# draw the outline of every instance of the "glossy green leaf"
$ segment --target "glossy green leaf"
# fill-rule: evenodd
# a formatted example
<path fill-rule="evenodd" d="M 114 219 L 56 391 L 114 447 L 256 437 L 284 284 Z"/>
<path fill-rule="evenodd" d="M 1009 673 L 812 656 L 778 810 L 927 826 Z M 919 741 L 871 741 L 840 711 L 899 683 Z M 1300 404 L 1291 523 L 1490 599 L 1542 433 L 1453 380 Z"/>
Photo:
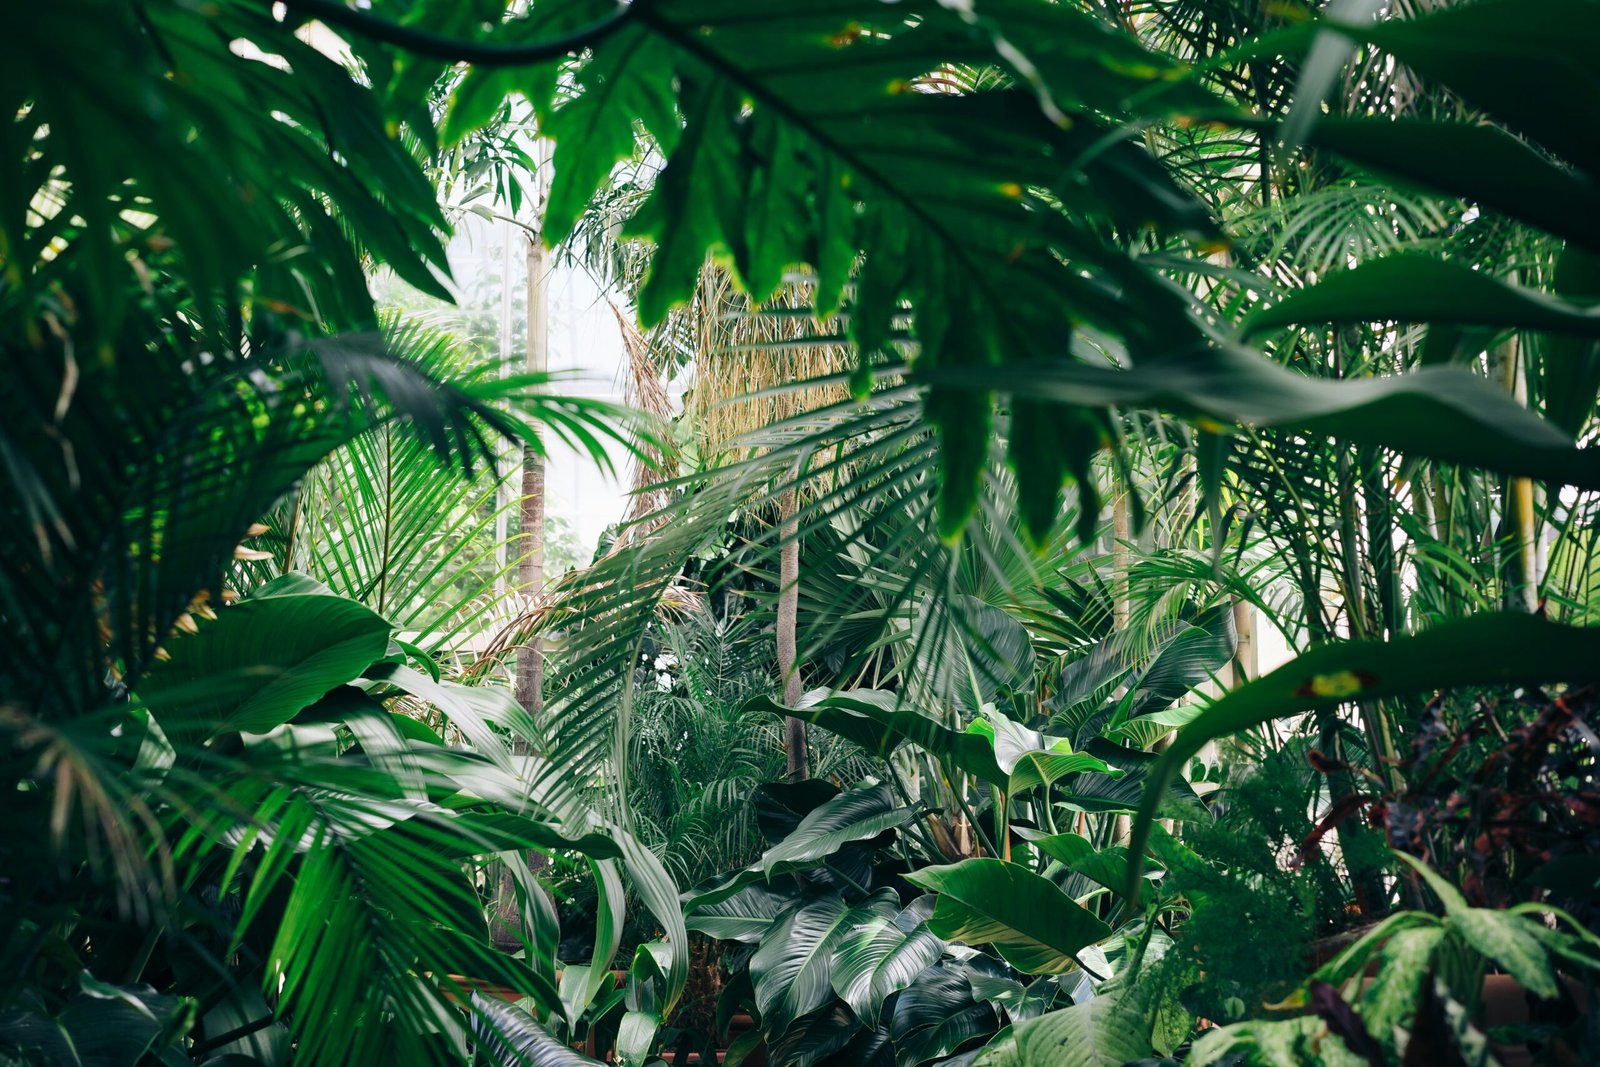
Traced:
<path fill-rule="evenodd" d="M 878 785 L 845 792 L 821 805 L 806 816 L 789 836 L 763 854 L 760 865 L 769 876 L 807 867 L 824 860 L 848 843 L 868 840 L 904 824 L 911 816 L 911 810 L 900 805 L 887 785 Z"/>
<path fill-rule="evenodd" d="M 1312 286 L 1297 291 L 1248 318 L 1243 330 L 1248 334 L 1297 323 L 1398 322 L 1446 322 L 1461 325 L 1560 332 L 1600 338 L 1600 311 L 1564 302 L 1532 289 L 1512 285 L 1463 264 L 1409 253 L 1376 259 L 1334 274 Z"/>
<path fill-rule="evenodd" d="M 1032 846 L 1069 869 L 1082 874 L 1097 884 L 1119 893 L 1127 886 L 1127 851 L 1118 845 L 1096 850 L 1085 837 L 1071 833 L 1044 835 L 1028 833 L 1027 838 Z"/>
<path fill-rule="evenodd" d="M 985 738 L 951 728 L 922 711 L 901 701 L 896 694 L 877 690 L 855 690 L 832 694 L 823 689 L 807 693 L 797 708 L 789 709 L 762 696 L 750 704 L 776 714 L 793 714 L 845 738 L 878 755 L 886 756 L 902 743 L 912 742 L 938 758 L 988 782 L 1004 781 L 1007 776 L 996 763 L 992 744 Z"/>
<path fill-rule="evenodd" d="M 752 884 L 723 900 L 703 904 L 691 902 L 685 905 L 687 928 L 721 940 L 730 940 L 753 943 L 762 939 L 795 902 L 792 893 L 776 890 L 761 884 Z"/>
<path fill-rule="evenodd" d="M 480 1050 L 498 1062 L 522 1064 L 528 1067 L 586 1067 L 597 1062 L 562 1044 L 551 1036 L 532 1015 L 515 1005 L 476 993 L 471 1000 L 474 1013 L 473 1028 Z"/>
<path fill-rule="evenodd" d="M 993 1031 L 998 1021 L 992 1005 L 975 999 L 967 971 L 955 963 L 939 963 L 922 972 L 914 982 L 896 997 L 889 1022 L 889 1031 L 895 1047 L 897 1064 L 914 1065 L 936 1060 Z"/>
<path fill-rule="evenodd" d="M 195 634 L 182 636 L 170 642 L 170 659 L 151 672 L 139 693 L 170 736 L 210 735 L 225 730 L 264 732 L 283 724 L 331 690 L 350 681 L 387 652 L 391 625 L 363 605 L 343 598 L 310 594 L 247 599 L 225 609 Z"/>
<path fill-rule="evenodd" d="M 1110 927 L 1064 894 L 1052 883 L 1020 865 L 994 859 L 976 858 L 954 864 L 920 869 L 905 876 L 912 883 L 939 894 L 938 903 L 927 927 L 939 937 L 975 945 L 992 944 L 1010 964 L 1027 974 L 1060 974 L 1077 968 L 1076 954 L 1110 934 Z"/>
<path fill-rule="evenodd" d="M 789 914 L 764 940 L 750 961 L 750 971 L 763 1027 L 771 1039 L 784 1034 L 797 1019 L 821 1007 L 832 995 L 830 979 L 835 951 L 854 924 L 883 912 L 887 904 L 870 902 L 854 910 L 835 892 L 814 899 Z"/>
<path fill-rule="evenodd" d="M 885 998 L 909 986 L 916 977 L 939 958 L 944 949 L 944 942 L 930 932 L 924 922 L 908 932 L 887 919 L 857 925 L 839 944 L 832 977 L 833 990 L 868 1025 L 877 1020 Z"/>
<path fill-rule="evenodd" d="M 808 1067 L 823 1060 L 844 1048 L 861 1028 L 861 1023 L 845 1005 L 834 1002 L 798 1020 L 767 1047 L 768 1062 L 785 1064 L 791 1067 Z"/>
<path fill-rule="evenodd" d="M 1087 1001 L 1016 1024 L 1008 1035 L 987 1048 L 975 1062 L 974 1067 L 1031 1067 L 1048 1064 L 1064 1067 L 1116 1067 L 1154 1055 L 1149 1037 L 1150 1025 L 1136 996 L 1120 992 L 1095 996 Z"/>

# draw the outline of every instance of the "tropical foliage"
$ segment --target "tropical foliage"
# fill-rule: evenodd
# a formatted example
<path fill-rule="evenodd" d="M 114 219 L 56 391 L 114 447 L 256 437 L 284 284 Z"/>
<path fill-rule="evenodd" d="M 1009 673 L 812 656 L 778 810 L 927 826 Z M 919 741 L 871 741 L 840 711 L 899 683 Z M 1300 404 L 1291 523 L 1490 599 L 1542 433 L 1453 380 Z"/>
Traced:
<path fill-rule="evenodd" d="M 7 162 L 0 191 L 0 510 L 0 732 L 7 816 L 0 852 L 0 1060 L 57 1064 L 757 1062 L 789 1065 L 1586 1062 L 1600 1055 L 1591 1003 L 1600 973 L 1594 418 L 1600 393 L 1600 169 L 1595 0 L 1248 1 L 484 0 L 62 0 L 0 17 Z M 633 407 L 564 396 L 562 379 L 520 368 L 540 326 L 535 269 L 497 348 L 456 301 L 446 244 L 465 217 L 508 227 L 604 285 L 623 333 Z M 514 481 L 557 441 L 604 469 L 636 465 L 634 502 L 586 563 L 541 586 L 543 480 Z M 1503 1018 L 1490 992 L 1505 982 L 1529 1010 Z"/>

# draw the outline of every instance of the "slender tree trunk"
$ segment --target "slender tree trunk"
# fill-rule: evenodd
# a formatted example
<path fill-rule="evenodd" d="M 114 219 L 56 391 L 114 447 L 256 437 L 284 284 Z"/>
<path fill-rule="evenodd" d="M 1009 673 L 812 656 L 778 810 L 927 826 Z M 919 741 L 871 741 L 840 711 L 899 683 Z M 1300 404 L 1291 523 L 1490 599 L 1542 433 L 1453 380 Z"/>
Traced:
<path fill-rule="evenodd" d="M 1233 681 L 1235 687 L 1244 685 L 1256 674 L 1258 662 L 1256 644 L 1255 610 L 1248 601 L 1237 599 L 1233 601 L 1232 610 L 1237 638 L 1235 653 L 1232 661 Z"/>
<path fill-rule="evenodd" d="M 1507 478 L 1504 504 L 1509 530 L 1514 539 L 1514 553 L 1507 584 L 1507 608 L 1533 614 L 1538 608 L 1538 588 L 1541 576 L 1539 572 L 1537 517 L 1533 481 L 1526 477 Z M 1526 378 L 1520 365 L 1520 342 L 1514 334 L 1507 342 L 1502 369 L 1507 390 L 1516 400 L 1527 405 Z"/>
<path fill-rule="evenodd" d="M 544 582 L 544 531 L 546 508 L 545 462 L 543 455 L 535 448 L 527 447 L 524 455 L 522 485 L 521 528 L 519 539 L 518 587 L 528 596 L 542 595 Z M 532 234 L 527 241 L 527 371 L 540 375 L 548 371 L 548 258 L 541 237 Z M 534 637 L 518 655 L 515 694 L 517 701 L 532 714 L 537 715 L 542 711 L 542 676 L 543 658 L 542 639 Z"/>
<path fill-rule="evenodd" d="M 1113 574 L 1112 589 L 1115 633 L 1122 634 L 1127 630 L 1131 621 L 1131 591 L 1129 587 L 1131 563 L 1131 555 L 1128 543 L 1132 537 L 1130 508 L 1126 494 L 1116 494 L 1113 500 L 1112 511 L 1113 525 L 1112 564 Z"/>
<path fill-rule="evenodd" d="M 1130 587 L 1131 551 L 1128 543 L 1132 537 L 1131 516 L 1126 493 L 1116 493 L 1112 503 L 1113 538 L 1112 547 L 1112 583 L 1114 638 L 1124 638 L 1131 623 L 1131 592 Z M 1114 835 L 1118 842 L 1126 841 L 1131 833 L 1132 824 L 1130 817 L 1118 815 L 1114 821 Z M 1168 820 L 1163 820 L 1163 826 L 1170 824 Z"/>
<path fill-rule="evenodd" d="M 777 608 L 776 635 L 778 664 L 783 681 L 784 704 L 793 707 L 802 696 L 802 685 L 797 657 L 797 627 L 799 580 L 799 542 L 796 516 L 798 508 L 797 491 L 792 489 L 780 501 L 780 589 Z M 789 715 L 786 719 L 785 744 L 788 781 L 794 782 L 806 779 L 810 775 L 806 726 L 803 720 Z"/>
<path fill-rule="evenodd" d="M 518 545 L 517 588 L 530 597 L 542 595 L 544 582 L 545 464 L 543 453 L 525 446 L 522 467 L 520 526 Z M 526 252 L 527 280 L 527 371 L 544 374 L 548 369 L 548 257 L 540 233 L 529 234 Z M 509 870 L 502 869 L 495 890 L 490 928 L 492 942 L 503 951 L 514 952 L 520 948 L 523 920 L 518 890 Z M 514 684 L 515 700 L 536 717 L 542 712 L 543 639 L 534 636 L 517 655 Z M 525 856 L 529 869 L 536 872 L 546 864 L 545 854 L 530 849 Z M 512 743 L 515 754 L 527 754 L 527 742 L 519 739 Z M 542 195 L 535 200 L 542 219 Z"/>

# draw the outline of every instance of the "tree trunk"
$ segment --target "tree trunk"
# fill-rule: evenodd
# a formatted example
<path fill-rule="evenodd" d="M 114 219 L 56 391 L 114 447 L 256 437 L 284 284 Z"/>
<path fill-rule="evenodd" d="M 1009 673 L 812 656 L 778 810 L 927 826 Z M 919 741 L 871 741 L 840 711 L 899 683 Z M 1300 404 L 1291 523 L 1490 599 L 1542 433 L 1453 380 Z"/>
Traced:
<path fill-rule="evenodd" d="M 526 597 L 542 596 L 544 581 L 545 461 L 541 451 L 525 446 L 523 459 L 517 575 L 517 587 Z M 544 374 L 548 369 L 548 257 L 540 234 L 530 234 L 527 243 L 527 371 Z M 514 952 L 521 948 L 522 914 L 517 888 L 509 870 L 502 869 L 495 890 L 490 926 L 491 942 L 503 951 Z M 542 712 L 543 639 L 533 636 L 517 655 L 514 686 L 515 699 L 535 718 Z M 525 855 L 529 869 L 536 872 L 547 863 L 544 854 L 530 849 Z M 527 754 L 527 742 L 520 739 L 513 742 L 513 753 Z"/>
<path fill-rule="evenodd" d="M 1129 587 L 1131 564 L 1131 554 L 1129 546 L 1132 536 L 1130 509 L 1127 494 L 1116 494 L 1113 500 L 1112 509 L 1113 526 L 1112 563 L 1113 574 L 1112 589 L 1113 595 L 1114 629 L 1117 634 L 1123 634 L 1129 627 L 1131 620 L 1131 591 Z"/>
<path fill-rule="evenodd" d="M 1258 671 L 1258 662 L 1256 645 L 1255 608 L 1247 601 L 1235 598 L 1232 609 L 1237 639 L 1232 665 L 1234 687 L 1245 685 Z"/>
<path fill-rule="evenodd" d="M 797 656 L 796 638 L 799 584 L 799 542 L 796 516 L 798 508 L 797 491 L 792 488 L 780 501 L 780 588 L 777 607 L 776 634 L 778 664 L 783 681 L 784 704 L 793 707 L 802 696 L 802 684 Z M 789 715 L 786 719 L 785 744 L 788 781 L 795 782 L 810 777 L 806 726 L 803 720 Z"/>
<path fill-rule="evenodd" d="M 1513 610 L 1534 614 L 1538 609 L 1538 591 L 1541 578 L 1538 556 L 1538 524 L 1533 481 L 1526 477 L 1510 477 L 1507 482 L 1504 504 L 1515 546 L 1508 589 L 1507 606 Z M 1504 368 L 1507 390 L 1520 403 L 1527 405 L 1526 375 L 1522 372 L 1519 338 L 1514 334 L 1508 341 Z"/>
<path fill-rule="evenodd" d="M 526 447 L 524 451 L 521 510 L 521 531 L 519 537 L 518 587 L 527 597 L 542 596 L 544 581 L 544 531 L 546 508 L 545 458 L 536 448 Z M 548 259 L 541 237 L 530 236 L 527 243 L 527 371 L 543 375 L 548 369 Z M 535 717 L 542 711 L 542 639 L 535 636 L 517 656 L 515 697 Z"/>
<path fill-rule="evenodd" d="M 1125 639 L 1131 622 L 1131 594 L 1130 585 L 1131 551 L 1128 543 L 1132 538 L 1131 517 L 1126 493 L 1119 493 L 1114 496 L 1112 504 L 1113 538 L 1111 547 L 1112 557 L 1112 582 L 1114 639 Z M 1114 833 L 1117 841 L 1125 842 L 1131 834 L 1131 818 L 1119 814 L 1114 821 Z"/>

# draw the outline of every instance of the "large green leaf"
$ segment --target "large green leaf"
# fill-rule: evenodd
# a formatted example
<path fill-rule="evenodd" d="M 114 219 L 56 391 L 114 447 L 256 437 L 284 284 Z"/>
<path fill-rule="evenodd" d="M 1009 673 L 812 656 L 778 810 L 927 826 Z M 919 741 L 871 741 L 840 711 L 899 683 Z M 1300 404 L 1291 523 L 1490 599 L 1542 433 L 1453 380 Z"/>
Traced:
<path fill-rule="evenodd" d="M 1089 772 L 1119 777 L 1124 773 L 1096 756 L 1082 752 L 1074 752 L 1066 739 L 1044 735 L 997 714 L 973 721 L 967 733 L 988 738 L 993 745 L 996 762 L 1007 777 L 995 783 L 1009 794 L 1017 794 L 1083 772 Z"/>
<path fill-rule="evenodd" d="M 766 937 L 750 961 L 750 972 L 763 1027 L 770 1040 L 783 1034 L 796 1020 L 820 1007 L 832 996 L 831 977 L 836 948 L 854 925 L 894 911 L 892 902 L 880 896 L 852 909 L 836 892 L 815 898 L 794 911 Z"/>
<path fill-rule="evenodd" d="M 1369 170 L 1436 192 L 1460 197 L 1580 243 L 1591 250 L 1600 245 L 1600 224 L 1595 223 L 1594 212 L 1600 193 L 1593 180 L 1556 163 L 1512 134 L 1491 125 L 1415 119 L 1364 119 L 1324 117 L 1307 136 L 1308 144 L 1336 152 Z"/>
<path fill-rule="evenodd" d="M 1078 872 L 1097 884 L 1120 893 L 1127 886 L 1127 849 L 1113 845 L 1097 851 L 1085 837 L 1071 833 L 1044 835 L 1018 829 L 1034 848 L 1069 869 Z"/>
<path fill-rule="evenodd" d="M 904 824 L 912 815 L 911 809 L 898 804 L 888 785 L 877 785 L 849 791 L 836 796 L 809 813 L 789 836 L 762 855 L 761 867 L 769 876 L 808 867 L 826 859 L 846 844 L 870 839 Z"/>
<path fill-rule="evenodd" d="M 1600 451 L 1576 448 L 1563 432 L 1530 412 L 1494 384 L 1459 367 L 1434 366 L 1392 377 L 1335 381 L 1304 376 L 1244 350 L 1222 345 L 1213 356 L 1188 362 L 1123 370 L 1053 361 L 992 369 L 979 376 L 967 370 L 930 372 L 928 379 L 952 386 L 981 383 L 996 390 L 1087 406 L 1122 406 L 1156 408 L 1231 425 L 1292 427 L 1336 435 L 1349 442 L 1384 446 L 1409 455 L 1600 490 Z"/>
<path fill-rule="evenodd" d="M 1600 149 L 1582 132 L 1585 125 L 1600 121 L 1600 91 L 1585 43 L 1600 34 L 1600 11 L 1584 0 L 1544 0 L 1537 19 L 1527 19 L 1527 8 L 1514 0 L 1488 0 L 1432 12 L 1420 18 L 1385 20 L 1366 27 L 1345 28 L 1384 49 L 1419 74 L 1448 86 L 1473 105 L 1589 174 L 1600 174 Z M 1523 75 L 1512 79 L 1483 61 L 1486 56 L 1517 67 Z"/>
<path fill-rule="evenodd" d="M 187 737 L 229 730 L 265 732 L 283 724 L 334 688 L 349 682 L 388 652 L 390 624 L 358 602 L 325 595 L 301 594 L 246 599 L 219 612 L 215 620 L 200 624 L 199 632 L 170 642 L 169 660 L 151 671 L 138 692 L 171 737 Z"/>
<path fill-rule="evenodd" d="M 921 972 L 938 960 L 944 949 L 944 942 L 929 931 L 925 923 L 919 923 L 909 931 L 888 917 L 857 925 L 839 945 L 832 978 L 833 989 L 862 1020 L 871 1025 L 876 1023 L 885 998 L 910 985 Z"/>
<path fill-rule="evenodd" d="M 1551 421 L 1568 433 L 1579 436 L 1596 411 L 1596 395 L 1600 390 L 1600 338 L 1567 335 L 1556 335 L 1540 339 L 1538 348 L 1543 368 L 1543 407 Z M 1552 284 L 1553 291 L 1563 298 L 1580 300 L 1589 306 L 1600 297 L 1600 256 L 1569 244 L 1558 258 Z"/>
<path fill-rule="evenodd" d="M 895 998 L 888 1028 L 896 1050 L 895 1062 L 909 1067 L 941 1058 L 982 1036 L 993 1032 L 998 1022 L 993 1006 L 974 997 L 968 970 L 955 963 L 939 963 L 922 972 L 913 983 Z"/>
<path fill-rule="evenodd" d="M 1049 1063 L 1053 1067 L 1116 1067 L 1154 1055 L 1150 1039 L 1150 1024 L 1139 997 L 1121 989 L 1014 1025 L 1009 1034 L 989 1046 L 974 1062 L 974 1067 L 1033 1067 Z"/>
<path fill-rule="evenodd" d="M 867 357 L 884 349 L 903 300 L 914 305 L 920 364 L 977 366 L 1036 355 L 1040 338 L 1058 335 L 1074 318 L 1095 321 L 1144 352 L 1195 340 L 1181 302 L 1155 284 L 1095 224 L 1205 238 L 1218 236 L 1207 214 L 1129 134 L 1141 122 L 1216 103 L 1178 64 L 1071 7 L 1020 0 L 989 0 L 980 16 L 931 0 L 888 5 L 868 0 L 818 6 L 801 0 L 764 4 L 759 18 L 719 0 L 665 0 L 629 9 L 624 25 L 596 41 L 574 78 L 580 93 L 551 116 L 559 156 L 551 233 L 558 236 L 628 142 L 633 117 L 643 118 L 666 162 L 648 198 L 624 231 L 655 244 L 637 303 L 642 319 L 653 324 L 694 292 L 708 252 L 729 267 L 757 302 L 771 295 L 793 263 L 809 263 L 818 270 L 817 309 L 834 309 L 854 264 L 859 281 L 848 329 Z M 970 519 L 990 441 L 992 399 L 982 390 L 935 390 L 925 409 L 943 437 L 940 530 L 953 538 Z M 1016 457 L 1031 531 L 1046 536 L 1063 477 L 1084 477 L 1103 436 L 1103 417 L 1032 420 L 1042 429 Z M 954 69 L 973 71 L 999 65 L 1011 80 L 981 79 L 961 93 L 917 91 L 918 80 Z M 544 74 L 524 88 L 543 115 L 556 83 Z M 479 87 L 455 106 L 484 113 Z M 1061 225 L 1037 226 L 1047 212 Z"/>
<path fill-rule="evenodd" d="M 975 945 L 992 944 L 1008 962 L 1025 973 L 1060 974 L 1078 968 L 1077 953 L 1111 934 L 1109 926 L 1067 896 L 1052 883 L 1020 865 L 995 859 L 975 858 L 951 865 L 929 867 L 906 874 L 907 880 L 940 895 L 927 927 L 939 937 Z"/>
<path fill-rule="evenodd" d="M 494 998 L 475 994 L 471 1000 L 474 1013 L 473 1028 L 480 1052 L 492 1057 L 494 1062 L 522 1065 L 526 1067 L 589 1067 L 597 1062 L 565 1045 L 550 1035 L 533 1016 L 519 1007 Z"/>
<path fill-rule="evenodd" d="M 1535 995 L 1549 1000 L 1559 996 L 1559 986 L 1549 953 L 1539 939 L 1529 929 L 1530 919 L 1500 910 L 1471 907 L 1459 891 L 1421 861 L 1405 853 L 1396 854 L 1420 875 L 1443 904 L 1451 927 L 1471 948 L 1502 968 Z"/>
<path fill-rule="evenodd" d="M 1296 291 L 1250 317 L 1244 325 L 1246 334 L 1297 323 L 1396 322 L 1441 322 L 1506 329 L 1545 330 L 1600 338 L 1600 310 L 1571 304 L 1532 289 L 1511 285 L 1468 265 L 1417 254 L 1403 254 L 1373 260 L 1332 275 L 1314 285 Z"/>
<path fill-rule="evenodd" d="M 901 743 L 912 742 L 939 759 L 988 782 L 1003 782 L 1007 776 L 996 761 L 990 740 L 952 728 L 923 711 L 902 702 L 896 694 L 877 690 L 853 690 L 832 694 L 827 690 L 814 690 L 806 694 L 798 706 L 791 709 L 764 697 L 754 699 L 749 706 L 783 715 L 795 715 L 843 737 L 880 756 L 887 756 Z"/>
<path fill-rule="evenodd" d="M 752 943 L 760 941 L 795 902 L 793 893 L 775 890 L 763 884 L 749 885 L 723 900 L 700 904 L 686 904 L 686 927 L 721 940 L 733 940 Z"/>
<path fill-rule="evenodd" d="M 1176 780 L 1182 767 L 1207 743 L 1278 718 L 1310 710 L 1333 709 L 1354 700 L 1410 694 L 1463 685 L 1600 681 L 1600 629 L 1567 626 L 1520 614 L 1498 612 L 1444 624 L 1422 633 L 1385 642 L 1335 642 L 1313 649 L 1270 674 L 1230 692 L 1179 733 L 1151 771 L 1131 834 L 1129 895 L 1137 899 L 1140 865 L 1151 823 L 1170 783 Z"/>
<path fill-rule="evenodd" d="M 637 27 L 627 27 L 595 53 L 594 61 L 584 65 L 577 76 L 579 92 L 554 111 L 547 128 L 556 145 L 552 160 L 554 173 L 543 219 L 542 238 L 554 248 L 567 238 L 596 188 L 602 184 L 617 163 L 635 154 L 635 121 L 640 121 L 669 152 L 675 142 L 679 124 L 672 93 L 672 56 L 660 38 Z"/>
<path fill-rule="evenodd" d="M 795 1067 L 809 1067 L 844 1048 L 861 1028 L 861 1023 L 847 1007 L 835 1001 L 800 1019 L 783 1034 L 769 1044 L 767 1062 Z"/>

